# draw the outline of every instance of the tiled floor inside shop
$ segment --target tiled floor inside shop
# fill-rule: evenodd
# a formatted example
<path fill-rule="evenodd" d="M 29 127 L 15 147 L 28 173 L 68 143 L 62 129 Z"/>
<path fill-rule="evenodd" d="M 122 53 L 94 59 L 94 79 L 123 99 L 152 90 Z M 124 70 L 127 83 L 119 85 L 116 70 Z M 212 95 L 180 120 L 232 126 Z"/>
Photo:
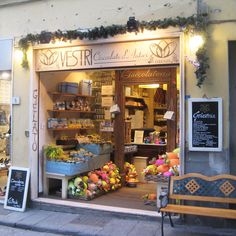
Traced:
<path fill-rule="evenodd" d="M 92 200 L 86 201 L 87 200 L 72 199 L 68 199 L 68 201 L 73 201 L 101 205 L 108 206 L 119 207 L 135 209 L 152 211 L 156 211 L 155 200 L 147 203 L 143 198 L 144 195 L 152 193 L 156 193 L 156 187 L 157 183 L 154 183 L 151 182 L 147 183 L 141 183 L 137 184 L 137 187 L 123 187 L 113 192 L 110 192 L 100 196 Z M 59 194 L 53 195 L 53 193 L 48 197 L 53 198 L 59 198 Z"/>

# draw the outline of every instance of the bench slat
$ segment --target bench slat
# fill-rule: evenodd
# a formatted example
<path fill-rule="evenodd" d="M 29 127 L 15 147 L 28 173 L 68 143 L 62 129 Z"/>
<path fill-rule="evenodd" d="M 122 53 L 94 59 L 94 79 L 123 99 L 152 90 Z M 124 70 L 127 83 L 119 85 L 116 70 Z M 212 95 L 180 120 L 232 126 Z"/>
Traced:
<path fill-rule="evenodd" d="M 198 196 L 192 195 L 194 196 L 186 195 L 178 195 L 172 194 L 174 195 L 169 195 L 169 199 L 178 200 L 184 200 L 197 201 L 212 202 L 225 203 L 229 203 L 236 204 L 236 199 L 234 198 L 226 198 L 210 196 L 209 197 L 203 196 Z"/>
<path fill-rule="evenodd" d="M 221 218 L 236 219 L 236 210 L 227 209 L 217 208 L 202 207 L 194 206 L 178 205 L 168 204 L 167 207 L 163 208 L 160 209 L 161 212 L 165 212 L 183 214 L 197 215 L 204 216 L 208 216 Z"/>
<path fill-rule="evenodd" d="M 173 199 L 193 200 L 200 201 L 209 201 L 227 203 L 236 203 L 236 176 L 228 175 L 221 175 L 209 177 L 196 173 L 187 174 L 182 176 L 171 176 L 169 190 L 169 197 Z"/>
<path fill-rule="evenodd" d="M 185 179 L 191 177 L 197 177 L 203 179 L 205 179 L 207 181 L 213 181 L 221 179 L 231 179 L 236 181 L 236 176 L 227 174 L 223 174 L 214 176 L 207 176 L 197 173 L 190 173 L 180 176 L 172 176 L 172 179 L 176 180 L 180 180 Z"/>

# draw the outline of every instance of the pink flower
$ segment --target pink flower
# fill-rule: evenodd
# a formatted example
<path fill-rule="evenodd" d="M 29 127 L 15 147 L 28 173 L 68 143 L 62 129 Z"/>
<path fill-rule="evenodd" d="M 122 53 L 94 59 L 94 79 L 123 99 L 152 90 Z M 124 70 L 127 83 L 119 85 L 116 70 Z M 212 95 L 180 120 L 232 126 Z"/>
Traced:
<path fill-rule="evenodd" d="M 164 172 L 163 176 L 164 176 L 168 177 L 173 175 L 173 173 L 169 171 L 165 172 Z"/>
<path fill-rule="evenodd" d="M 160 165 L 164 164 L 164 162 L 165 164 L 164 159 L 158 159 L 157 161 L 156 159 L 155 165 L 159 166 Z"/>

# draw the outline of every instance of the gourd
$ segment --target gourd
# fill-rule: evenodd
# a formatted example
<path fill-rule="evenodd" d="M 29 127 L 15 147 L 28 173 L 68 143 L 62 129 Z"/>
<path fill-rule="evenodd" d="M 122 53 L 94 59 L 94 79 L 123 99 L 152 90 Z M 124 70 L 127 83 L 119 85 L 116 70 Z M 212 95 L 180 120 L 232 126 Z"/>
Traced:
<path fill-rule="evenodd" d="M 169 162 L 169 166 L 172 167 L 176 165 L 179 165 L 179 159 L 170 159 Z"/>
<path fill-rule="evenodd" d="M 170 161 L 170 159 L 178 159 L 178 154 L 173 152 L 167 152 L 166 155 L 167 153 L 167 157 Z"/>
<path fill-rule="evenodd" d="M 159 166 L 158 165 L 157 170 L 158 172 L 163 173 L 169 170 L 169 166 L 167 164 L 163 164 Z"/>

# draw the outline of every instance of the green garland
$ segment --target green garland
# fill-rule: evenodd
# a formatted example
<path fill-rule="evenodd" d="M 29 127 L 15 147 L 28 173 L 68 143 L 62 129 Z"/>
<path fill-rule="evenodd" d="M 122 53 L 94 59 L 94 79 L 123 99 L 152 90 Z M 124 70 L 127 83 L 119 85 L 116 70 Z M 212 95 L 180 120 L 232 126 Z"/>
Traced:
<path fill-rule="evenodd" d="M 19 48 L 23 51 L 24 55 L 22 65 L 24 68 L 28 68 L 27 49 L 32 45 L 53 42 L 57 39 L 64 41 L 80 39 L 81 40 L 86 39 L 91 40 L 95 40 L 103 38 L 113 37 L 120 34 L 125 34 L 128 32 L 135 32 L 136 34 L 144 31 L 145 30 L 154 31 L 157 29 L 165 29 L 169 27 L 180 27 L 183 32 L 187 33 L 192 30 L 196 30 L 202 33 L 206 36 L 206 31 L 208 23 L 207 19 L 207 15 L 195 15 L 185 18 L 186 17 L 166 18 L 162 20 L 157 20 L 148 22 L 144 21 L 140 22 L 134 20 L 134 18 L 129 20 L 126 25 L 114 25 L 103 27 L 105 26 L 96 27 L 87 31 L 73 30 L 63 31 L 59 30 L 52 32 L 43 31 L 39 34 L 29 34 L 19 40 Z M 196 76 L 197 80 L 197 86 L 200 88 L 207 76 L 206 72 L 209 67 L 206 46 L 206 42 L 196 53 L 198 64 L 195 71 Z"/>

